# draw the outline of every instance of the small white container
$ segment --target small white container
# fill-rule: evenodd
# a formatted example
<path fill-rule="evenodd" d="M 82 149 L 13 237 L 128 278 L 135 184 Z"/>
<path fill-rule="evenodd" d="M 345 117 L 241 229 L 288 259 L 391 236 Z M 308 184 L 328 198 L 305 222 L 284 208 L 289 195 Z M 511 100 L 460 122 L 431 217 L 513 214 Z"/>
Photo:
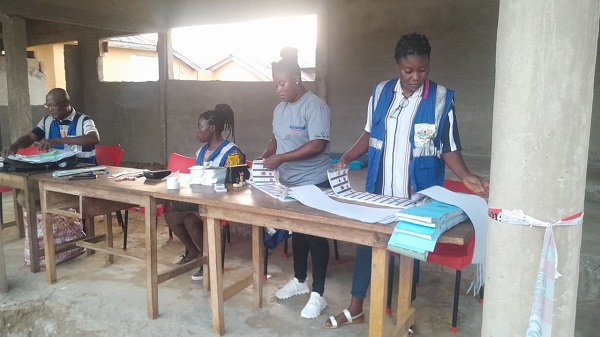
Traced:
<path fill-rule="evenodd" d="M 167 189 L 178 189 L 180 188 L 180 184 L 179 177 L 173 176 L 167 178 Z"/>

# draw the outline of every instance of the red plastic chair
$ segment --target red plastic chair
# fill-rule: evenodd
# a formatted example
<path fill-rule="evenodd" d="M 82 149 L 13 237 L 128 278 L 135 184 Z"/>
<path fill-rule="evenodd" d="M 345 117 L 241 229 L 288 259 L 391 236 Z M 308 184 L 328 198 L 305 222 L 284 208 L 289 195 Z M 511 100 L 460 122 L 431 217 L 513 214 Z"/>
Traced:
<path fill-rule="evenodd" d="M 471 236 L 465 245 L 458 245 L 446 243 L 437 243 L 433 252 L 428 253 L 427 262 L 433 263 L 445 266 L 456 270 L 453 310 L 451 333 L 457 333 L 457 318 L 461 276 L 461 271 L 471 263 L 473 257 L 475 240 L 475 236 Z M 444 180 L 444 187 L 450 191 L 471 194 L 475 194 L 470 190 L 460 181 Z M 391 292 L 393 280 L 393 257 L 391 258 L 388 288 L 387 312 L 391 314 Z M 414 272 L 417 276 L 413 278 L 413 283 L 418 283 L 418 267 L 416 265 Z M 482 301 L 483 295 L 483 288 L 480 292 L 480 302 Z M 416 284 L 413 284 L 413 293 L 415 290 Z"/>
<path fill-rule="evenodd" d="M 98 165 L 119 166 L 124 153 L 124 151 L 121 147 L 119 143 L 115 145 L 105 146 L 97 145 L 95 146 L 96 160 Z"/>

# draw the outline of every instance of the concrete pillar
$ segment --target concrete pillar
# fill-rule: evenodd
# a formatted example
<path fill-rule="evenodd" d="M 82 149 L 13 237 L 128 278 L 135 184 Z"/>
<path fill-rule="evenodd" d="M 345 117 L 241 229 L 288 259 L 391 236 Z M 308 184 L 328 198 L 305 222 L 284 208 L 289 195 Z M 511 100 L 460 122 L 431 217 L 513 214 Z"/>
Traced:
<path fill-rule="evenodd" d="M 585 187 L 597 46 L 600 3 L 596 0 L 581 0 L 576 5 L 570 0 L 500 0 L 497 39 L 496 78 L 493 118 L 490 206 L 507 209 L 521 209 L 526 214 L 544 221 L 555 221 L 582 211 L 584 206 Z M 524 336 L 527 329 L 545 228 L 506 224 L 489 220 L 485 298 L 483 311 L 482 336 Z M 558 253 L 558 269 L 562 276 L 555 282 L 553 325 L 553 336 L 573 336 L 574 332 L 581 238 L 581 226 L 554 227 Z"/>
<path fill-rule="evenodd" d="M 75 109 L 89 115 L 93 116 L 95 112 L 91 108 L 97 99 L 97 95 L 95 92 L 99 81 L 103 81 L 103 61 L 100 56 L 101 52 L 101 42 L 99 37 L 95 34 L 81 34 L 78 39 L 78 44 L 80 68 L 83 90 L 83 102 L 74 103 Z M 88 103 L 91 103 L 88 108 Z"/>
<path fill-rule="evenodd" d="M 328 10 L 329 2 L 323 0 L 319 5 L 317 16 L 317 34 L 316 57 L 315 68 L 316 66 L 315 82 L 317 95 L 327 102 L 327 79 L 328 47 L 328 36 L 329 32 L 328 27 Z"/>
<path fill-rule="evenodd" d="M 6 272 L 3 243 L 2 230 L 0 230 L 0 293 L 4 293 L 7 292 L 8 288 L 6 273 Z"/>
<path fill-rule="evenodd" d="M 8 120 L 10 128 L 10 141 L 11 143 L 21 136 L 31 131 L 32 127 L 32 121 L 29 90 L 28 74 L 27 55 L 26 51 L 27 45 L 26 40 L 25 19 L 18 17 L 10 17 L 2 14 L 2 21 L 3 37 L 6 61 L 7 83 L 8 105 Z"/>
<path fill-rule="evenodd" d="M 167 96 L 169 80 L 173 80 L 173 52 L 171 35 L 171 31 L 169 29 L 167 32 L 159 33 L 157 43 L 157 51 L 159 62 L 159 75 L 160 105 L 160 112 L 161 120 L 159 121 L 160 131 L 158 135 L 162 141 L 162 148 L 163 152 L 161 156 L 166 164 L 168 162 L 167 143 L 167 114 L 168 108 Z"/>

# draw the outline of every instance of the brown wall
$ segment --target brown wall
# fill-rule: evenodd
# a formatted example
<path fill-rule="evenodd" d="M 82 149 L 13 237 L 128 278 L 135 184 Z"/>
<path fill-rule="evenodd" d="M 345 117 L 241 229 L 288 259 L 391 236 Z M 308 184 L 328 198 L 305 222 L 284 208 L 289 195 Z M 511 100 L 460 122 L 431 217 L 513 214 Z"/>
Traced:
<path fill-rule="evenodd" d="M 167 109 L 169 113 L 167 117 L 167 153 L 175 152 L 189 156 L 194 156 L 201 144 L 196 140 L 197 119 L 200 114 L 208 110 L 214 109 L 215 105 L 221 103 L 228 103 L 232 108 L 235 115 L 236 142 L 249 159 L 257 158 L 263 152 L 272 134 L 272 124 L 273 110 L 279 101 L 272 82 L 229 82 L 221 81 L 207 82 L 169 81 L 167 87 Z M 306 83 L 307 88 L 312 90 L 312 83 Z"/>
<path fill-rule="evenodd" d="M 162 139 L 155 131 L 162 126 L 158 123 L 160 119 L 159 101 L 159 86 L 157 82 L 97 82 L 94 86 L 94 91 L 92 95 L 86 95 L 86 109 L 75 107 L 90 115 L 95 122 L 100 134 L 101 144 L 108 145 L 120 143 L 125 151 L 123 161 L 130 161 L 151 163 L 155 162 L 164 163 L 164 152 Z"/>
<path fill-rule="evenodd" d="M 464 153 L 489 156 L 491 145 L 491 128 L 494 84 L 495 40 L 498 11 L 498 1 L 478 1 L 474 0 L 446 1 L 431 0 L 414 2 L 396 1 L 352 1 L 336 0 L 330 2 L 328 26 L 328 82 L 329 104 L 334 114 L 332 150 L 340 153 L 353 144 L 364 128 L 367 104 L 374 84 L 380 81 L 396 77 L 395 61 L 393 57 L 395 45 L 402 34 L 417 32 L 427 35 L 432 47 L 430 79 L 456 91 L 457 116 Z"/>
<path fill-rule="evenodd" d="M 328 103 L 332 111 L 332 152 L 343 152 L 351 146 L 364 129 L 366 107 L 373 84 L 396 76 L 393 52 L 396 41 L 403 34 L 417 31 L 427 35 L 433 48 L 430 79 L 456 91 L 457 114 L 464 154 L 490 156 L 493 97 L 495 78 L 495 47 L 498 12 L 498 1 L 459 0 L 451 1 L 425 0 L 417 2 L 408 2 L 392 0 L 369 1 L 363 0 L 329 0 L 328 7 L 327 27 L 318 27 L 327 31 L 327 68 Z M 222 102 L 231 104 L 237 116 L 237 142 L 250 158 L 260 154 L 271 134 L 272 111 L 277 102 L 272 83 L 169 81 L 167 86 L 166 150 L 158 150 L 162 143 L 160 110 L 158 105 L 160 95 L 158 83 L 100 83 L 87 76 L 86 81 L 86 111 L 97 120 L 103 144 L 120 143 L 126 148 L 124 161 L 163 162 L 172 151 L 192 156 L 199 145 L 195 141 L 196 118 L 199 114 Z M 589 162 L 600 163 L 600 138 L 593 131 Z M 598 125 L 600 118 L 595 112 L 592 123 Z"/>

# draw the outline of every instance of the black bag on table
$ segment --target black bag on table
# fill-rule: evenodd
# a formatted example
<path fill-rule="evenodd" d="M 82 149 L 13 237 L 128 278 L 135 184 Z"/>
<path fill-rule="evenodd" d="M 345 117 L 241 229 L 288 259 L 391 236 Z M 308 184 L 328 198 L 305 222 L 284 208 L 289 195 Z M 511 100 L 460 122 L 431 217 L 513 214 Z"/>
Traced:
<path fill-rule="evenodd" d="M 45 171 L 49 171 L 59 169 L 66 169 L 75 167 L 77 164 L 77 158 L 75 154 L 73 156 L 65 158 L 55 162 L 37 163 L 31 163 L 19 160 L 7 158 L 3 159 L 4 166 L 0 170 L 0 171 L 5 172 L 28 172 Z"/>

